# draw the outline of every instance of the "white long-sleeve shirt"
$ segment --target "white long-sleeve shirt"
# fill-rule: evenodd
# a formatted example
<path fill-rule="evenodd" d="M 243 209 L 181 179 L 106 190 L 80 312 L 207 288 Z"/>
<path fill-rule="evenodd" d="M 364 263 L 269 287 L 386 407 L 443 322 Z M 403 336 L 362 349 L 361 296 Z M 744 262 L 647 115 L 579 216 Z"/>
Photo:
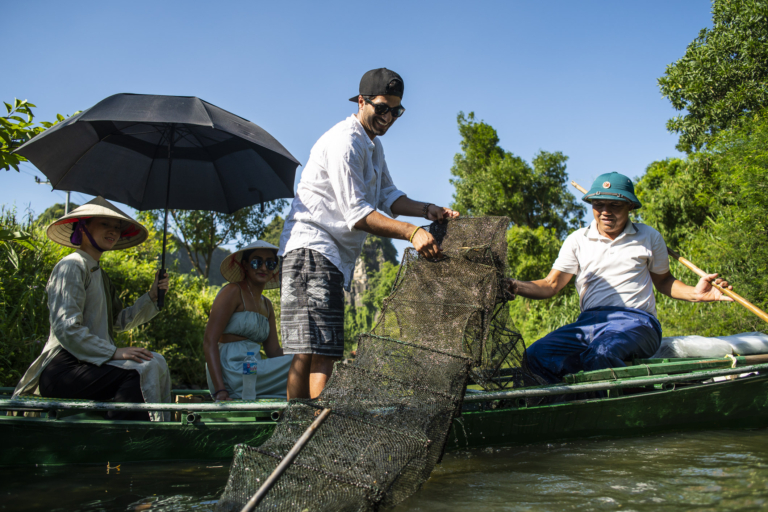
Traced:
<path fill-rule="evenodd" d="M 344 286 L 348 291 L 356 259 L 360 256 L 367 233 L 354 227 L 356 223 L 377 209 L 395 218 L 390 206 L 404 194 L 394 184 L 388 170 L 380 138 L 376 137 L 371 141 L 357 117 L 352 115 L 332 128 L 321 137 L 314 146 L 304 170 L 281 236 L 279 256 L 300 248 L 308 248 L 319 252 L 335 265 L 344 275 Z"/>

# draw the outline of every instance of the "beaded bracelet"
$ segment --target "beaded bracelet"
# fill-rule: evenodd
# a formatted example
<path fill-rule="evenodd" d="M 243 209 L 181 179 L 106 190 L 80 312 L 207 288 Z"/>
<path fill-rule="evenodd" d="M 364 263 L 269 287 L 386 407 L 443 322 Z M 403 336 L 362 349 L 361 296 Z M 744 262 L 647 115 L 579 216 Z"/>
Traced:
<path fill-rule="evenodd" d="M 430 206 L 435 205 L 431 203 L 428 203 L 430 204 L 426 204 L 423 208 L 422 215 L 425 219 L 428 219 L 428 211 Z"/>
<path fill-rule="evenodd" d="M 412 243 L 414 237 L 416 233 L 419 229 L 423 229 L 420 227 L 416 227 L 416 228 L 412 233 L 409 238 L 409 243 Z"/>

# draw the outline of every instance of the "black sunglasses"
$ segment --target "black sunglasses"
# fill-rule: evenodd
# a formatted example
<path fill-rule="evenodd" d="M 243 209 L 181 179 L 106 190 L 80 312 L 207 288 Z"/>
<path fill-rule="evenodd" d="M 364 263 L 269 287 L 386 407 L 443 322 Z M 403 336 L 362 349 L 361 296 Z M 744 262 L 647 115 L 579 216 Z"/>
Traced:
<path fill-rule="evenodd" d="M 374 103 L 370 100 L 366 98 L 363 98 L 365 102 L 373 106 L 375 111 L 376 115 L 386 115 L 387 112 L 391 112 L 393 117 L 398 118 L 402 116 L 406 109 L 401 105 L 394 107 L 390 107 L 384 103 Z"/>
<path fill-rule="evenodd" d="M 257 270 L 264 264 L 269 271 L 274 271 L 278 266 L 279 262 L 272 260 L 264 260 L 258 257 L 254 257 L 249 263 L 254 270 Z"/>

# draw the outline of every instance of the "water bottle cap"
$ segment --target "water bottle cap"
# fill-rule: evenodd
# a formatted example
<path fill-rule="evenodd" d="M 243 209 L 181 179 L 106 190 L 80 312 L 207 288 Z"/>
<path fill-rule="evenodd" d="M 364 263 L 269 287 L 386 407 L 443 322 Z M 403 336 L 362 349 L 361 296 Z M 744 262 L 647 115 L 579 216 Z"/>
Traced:
<path fill-rule="evenodd" d="M 247 355 L 255 355 L 255 352 L 247 352 Z"/>

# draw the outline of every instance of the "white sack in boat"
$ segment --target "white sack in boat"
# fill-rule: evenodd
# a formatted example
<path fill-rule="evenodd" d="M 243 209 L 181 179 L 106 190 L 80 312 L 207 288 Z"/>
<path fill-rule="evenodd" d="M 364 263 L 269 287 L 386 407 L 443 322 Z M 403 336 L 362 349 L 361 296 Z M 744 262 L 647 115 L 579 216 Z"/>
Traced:
<path fill-rule="evenodd" d="M 693 335 L 691 336 L 682 336 L 666 337 L 662 338 L 660 346 L 656 353 L 651 358 L 720 358 L 733 353 L 733 349 L 729 343 L 719 338 L 713 338 Z"/>
<path fill-rule="evenodd" d="M 720 357 L 733 354 L 740 355 L 768 354 L 768 335 L 758 332 L 749 332 L 726 336 L 715 337 L 689 336 L 662 337 L 660 347 L 651 358 L 697 358 Z"/>
<path fill-rule="evenodd" d="M 163 356 L 152 351 L 153 359 L 139 363 L 131 360 L 109 360 L 107 364 L 127 370 L 136 370 L 140 376 L 140 385 L 143 397 L 146 403 L 171 403 L 171 386 L 170 373 L 166 362 Z M 171 413 L 167 411 L 149 411 L 151 421 L 171 421 Z"/>
<path fill-rule="evenodd" d="M 719 339 L 727 341 L 732 346 L 734 354 L 743 355 L 765 354 L 768 353 L 768 335 L 760 332 L 750 332 L 748 333 L 743 333 L 727 336 L 719 337 Z"/>

